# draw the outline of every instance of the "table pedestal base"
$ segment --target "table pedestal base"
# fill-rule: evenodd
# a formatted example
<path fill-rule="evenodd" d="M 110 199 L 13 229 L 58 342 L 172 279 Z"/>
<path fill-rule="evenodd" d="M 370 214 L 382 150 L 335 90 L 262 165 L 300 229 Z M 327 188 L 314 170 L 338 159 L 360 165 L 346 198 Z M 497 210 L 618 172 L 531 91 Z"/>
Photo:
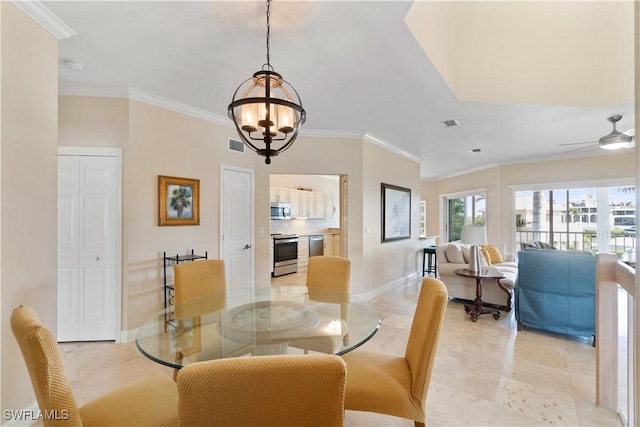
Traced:
<path fill-rule="evenodd" d="M 495 320 L 500 319 L 500 310 L 495 309 L 491 309 L 483 306 L 483 303 L 481 299 L 476 299 L 473 304 L 465 304 L 464 307 L 466 312 L 470 314 L 471 320 L 472 322 L 476 322 L 479 316 L 483 314 L 492 314 Z"/>

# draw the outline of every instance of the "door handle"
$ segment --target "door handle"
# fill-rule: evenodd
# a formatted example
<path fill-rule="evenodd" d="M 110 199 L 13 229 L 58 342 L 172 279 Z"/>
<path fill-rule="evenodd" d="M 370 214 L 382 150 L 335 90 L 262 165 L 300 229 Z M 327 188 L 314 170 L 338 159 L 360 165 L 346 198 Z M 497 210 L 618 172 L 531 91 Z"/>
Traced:
<path fill-rule="evenodd" d="M 247 250 L 245 249 L 250 249 L 251 247 L 251 245 L 247 244 L 246 244 L 243 249 Z"/>

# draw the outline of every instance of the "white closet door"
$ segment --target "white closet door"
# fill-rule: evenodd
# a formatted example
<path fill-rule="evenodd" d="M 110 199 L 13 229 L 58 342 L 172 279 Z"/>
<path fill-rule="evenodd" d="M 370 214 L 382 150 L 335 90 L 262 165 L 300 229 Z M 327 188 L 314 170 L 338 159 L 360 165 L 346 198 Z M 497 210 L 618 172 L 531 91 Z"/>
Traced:
<path fill-rule="evenodd" d="M 113 157 L 71 156 L 59 156 L 58 244 L 59 248 L 58 272 L 58 341 L 114 340 L 116 336 L 116 231 L 117 209 L 117 159 Z"/>

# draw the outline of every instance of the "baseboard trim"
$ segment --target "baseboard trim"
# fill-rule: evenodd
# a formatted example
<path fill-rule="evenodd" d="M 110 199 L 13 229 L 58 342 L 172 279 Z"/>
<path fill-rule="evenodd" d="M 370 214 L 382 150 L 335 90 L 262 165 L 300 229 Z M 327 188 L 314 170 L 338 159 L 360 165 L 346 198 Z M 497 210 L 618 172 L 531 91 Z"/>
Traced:
<path fill-rule="evenodd" d="M 129 343 L 135 341 L 139 328 L 135 328 L 131 330 L 121 331 L 120 335 L 120 339 L 119 343 L 126 344 L 124 343 Z"/>
<path fill-rule="evenodd" d="M 410 281 L 414 280 L 418 278 L 418 273 L 415 272 L 406 276 L 395 280 L 372 290 L 363 294 L 360 294 L 360 297 L 368 301 L 374 298 L 383 294 L 399 287 L 405 284 Z"/>

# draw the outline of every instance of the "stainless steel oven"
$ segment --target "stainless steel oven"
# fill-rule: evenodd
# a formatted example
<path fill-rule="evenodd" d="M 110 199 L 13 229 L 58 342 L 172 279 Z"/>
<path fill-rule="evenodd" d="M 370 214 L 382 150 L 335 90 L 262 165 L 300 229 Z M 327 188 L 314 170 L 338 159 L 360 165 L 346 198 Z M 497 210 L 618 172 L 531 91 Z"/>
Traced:
<path fill-rule="evenodd" d="M 274 243 L 274 264 L 273 275 L 274 277 L 297 272 L 298 270 L 298 235 L 273 235 Z"/>

